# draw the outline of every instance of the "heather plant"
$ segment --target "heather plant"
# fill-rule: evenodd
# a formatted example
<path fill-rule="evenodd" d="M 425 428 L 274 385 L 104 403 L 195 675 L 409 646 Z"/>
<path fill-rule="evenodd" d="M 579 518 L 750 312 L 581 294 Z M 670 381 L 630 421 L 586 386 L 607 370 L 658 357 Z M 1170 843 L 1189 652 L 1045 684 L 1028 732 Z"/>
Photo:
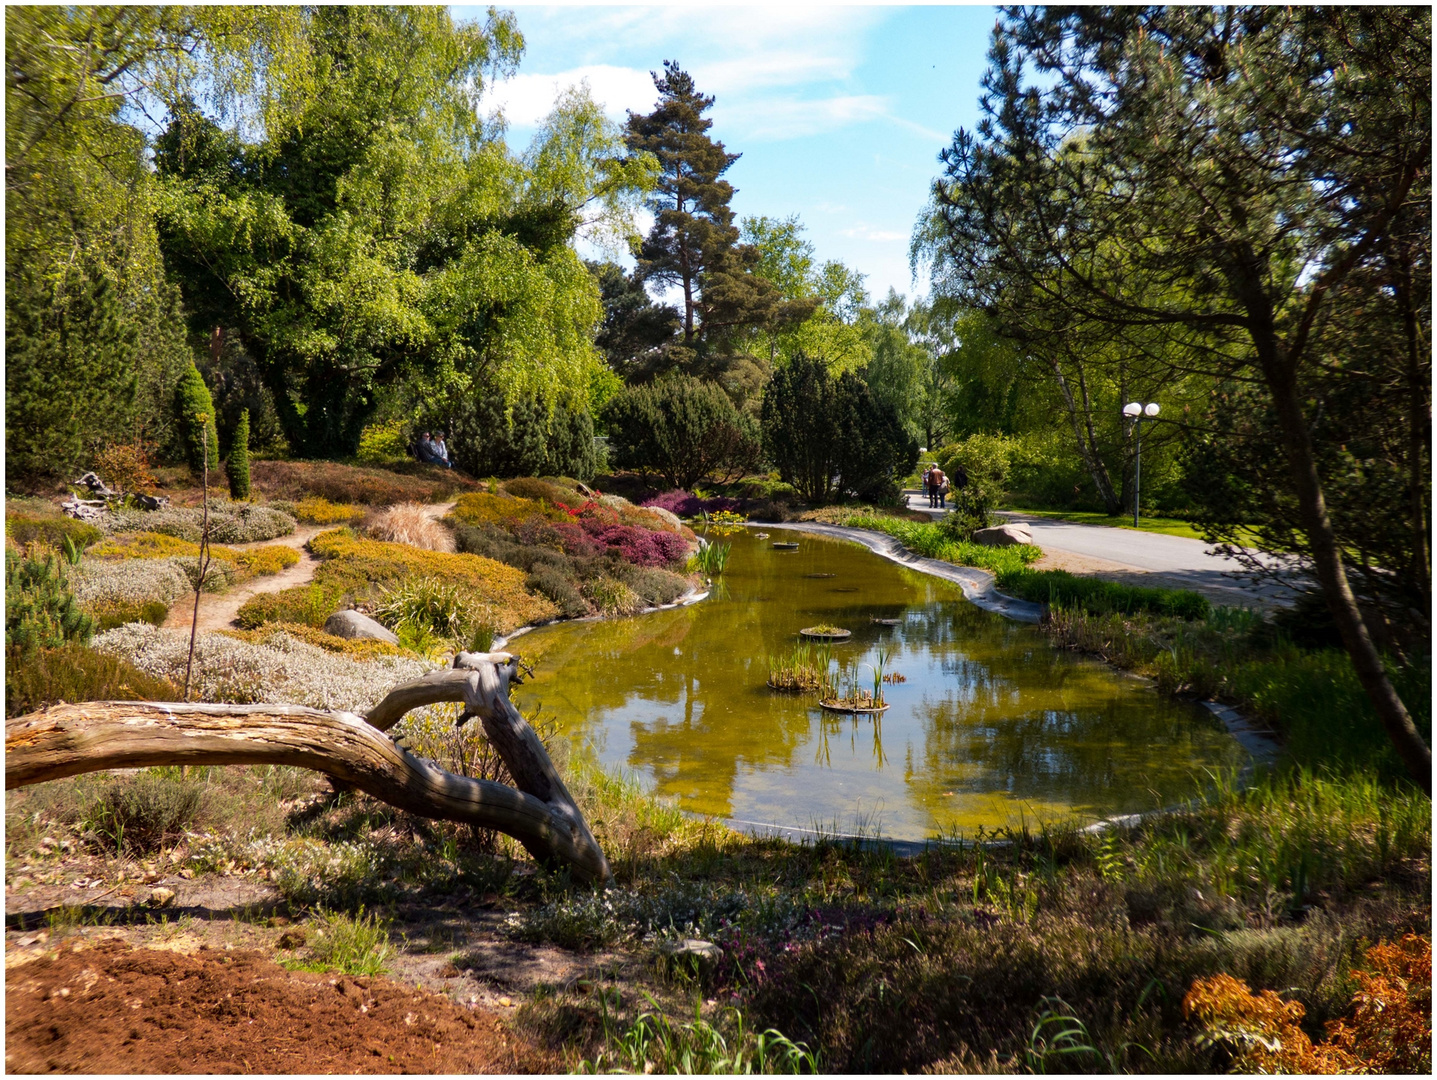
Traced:
<path fill-rule="evenodd" d="M 319 525 L 358 524 L 368 512 L 368 506 L 356 503 L 335 503 L 319 496 L 310 496 L 293 503 L 276 501 L 272 506 L 295 517 L 297 521 Z"/>
<path fill-rule="evenodd" d="M 215 501 L 210 504 L 210 540 L 220 544 L 251 543 L 293 534 L 295 527 L 294 518 L 271 507 L 245 503 Z M 196 544 L 200 543 L 204 520 L 204 512 L 202 507 L 165 507 L 156 511 L 129 509 L 111 510 L 101 524 L 108 533 L 155 532 L 170 535 Z"/>
<path fill-rule="evenodd" d="M 180 695 L 179 689 L 169 680 L 153 676 L 116 657 L 72 641 L 59 648 L 38 650 L 26 657 L 19 649 L 7 649 L 6 674 L 6 716 L 24 715 L 54 703 L 107 700 L 176 701 Z"/>
<path fill-rule="evenodd" d="M 70 573 L 77 600 L 89 610 L 130 604 L 137 605 L 160 603 L 169 606 L 190 590 L 190 579 L 176 558 L 155 558 L 126 559 L 121 561 L 89 560 Z"/>
<path fill-rule="evenodd" d="M 81 547 L 87 547 L 102 539 L 105 534 L 94 525 L 64 516 L 40 516 L 21 513 L 7 513 L 5 523 L 7 539 L 22 547 L 38 544 L 58 550 L 67 538 Z"/>
<path fill-rule="evenodd" d="M 696 517 L 705 512 L 712 514 L 721 511 L 736 512 L 742 509 L 742 501 L 722 496 L 701 497 L 681 489 L 675 489 L 642 501 L 639 505 L 643 507 L 655 507 L 666 510 L 681 517 Z"/>
<path fill-rule="evenodd" d="M 344 601 L 344 591 L 321 584 L 298 585 L 278 592 L 257 594 L 245 602 L 238 610 L 236 620 L 244 630 L 253 630 L 270 623 L 283 624 L 294 623 L 313 628 L 322 627 L 330 615 L 341 608 Z"/>
<path fill-rule="evenodd" d="M 251 462 L 251 474 L 254 487 L 269 499 L 298 501 L 315 495 L 340 504 L 358 503 L 368 506 L 380 506 L 406 502 L 426 503 L 446 500 L 458 493 L 479 490 L 482 485 L 452 470 L 411 461 L 382 468 L 347 465 L 330 461 L 286 461 L 267 460 Z"/>
<path fill-rule="evenodd" d="M 365 713 L 394 687 L 431 671 L 437 664 L 410 656 L 383 656 L 365 660 L 354 659 L 305 643 L 277 630 L 256 644 L 215 632 L 198 633 L 195 646 L 194 689 L 199 701 L 290 703 L 325 709 Z M 183 677 L 188 641 L 146 625 L 133 623 L 98 636 L 93 644 L 98 651 L 122 658 L 144 672 L 173 682 Z"/>

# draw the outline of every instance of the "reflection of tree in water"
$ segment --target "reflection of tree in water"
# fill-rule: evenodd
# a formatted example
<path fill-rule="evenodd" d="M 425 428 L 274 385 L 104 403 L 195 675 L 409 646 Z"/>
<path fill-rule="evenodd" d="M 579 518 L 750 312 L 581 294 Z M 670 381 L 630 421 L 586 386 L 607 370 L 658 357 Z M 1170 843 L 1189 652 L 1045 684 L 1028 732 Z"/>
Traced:
<path fill-rule="evenodd" d="M 1103 812 L 1152 808 L 1191 795 L 1203 767 L 1234 765 L 1241 752 L 1211 719 L 1199 715 L 1193 707 L 1163 701 L 1154 694 L 1134 695 L 1115 684 L 1109 672 L 1059 656 L 1056 664 L 1039 664 L 1046 681 L 1039 691 L 1031 690 L 1033 672 L 1015 682 L 1025 687 L 1021 705 L 1005 688 L 1016 681 L 1000 671 L 977 678 L 972 666 L 964 669 L 970 678 L 942 700 L 925 699 L 921 711 L 924 733 L 921 765 L 909 781 L 915 796 L 931 806 L 949 790 L 975 794 L 997 793 L 1038 804 L 1066 804 L 1078 810 L 1101 807 Z"/>

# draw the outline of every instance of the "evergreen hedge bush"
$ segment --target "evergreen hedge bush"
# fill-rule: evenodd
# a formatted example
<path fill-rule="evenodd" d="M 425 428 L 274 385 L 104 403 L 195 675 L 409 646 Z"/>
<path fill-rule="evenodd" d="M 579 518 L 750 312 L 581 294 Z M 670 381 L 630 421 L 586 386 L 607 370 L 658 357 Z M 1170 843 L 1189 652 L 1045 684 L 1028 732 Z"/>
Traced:
<path fill-rule="evenodd" d="M 187 461 L 197 473 L 205 467 L 205 438 L 201 432 L 207 427 L 208 465 L 211 472 L 216 472 L 219 467 L 218 439 L 215 412 L 211 394 L 196 366 L 192 362 L 179 380 L 175 393 L 175 412 Z M 201 414 L 208 420 L 202 425 L 198 419 Z"/>
<path fill-rule="evenodd" d="M 227 464 L 230 492 L 232 499 L 246 499 L 250 492 L 249 447 L 249 412 L 246 408 L 241 413 L 239 422 L 236 428 Z"/>

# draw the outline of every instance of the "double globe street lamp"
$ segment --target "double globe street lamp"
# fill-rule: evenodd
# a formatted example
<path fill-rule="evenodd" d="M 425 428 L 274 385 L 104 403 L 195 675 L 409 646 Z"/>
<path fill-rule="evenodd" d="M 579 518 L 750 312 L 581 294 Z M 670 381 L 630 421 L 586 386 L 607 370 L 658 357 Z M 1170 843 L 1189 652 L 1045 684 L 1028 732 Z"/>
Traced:
<path fill-rule="evenodd" d="M 1142 423 L 1144 419 L 1151 421 L 1156 419 L 1160 411 L 1160 406 L 1154 402 L 1143 405 L 1138 402 L 1129 402 L 1122 410 L 1124 417 L 1136 426 L 1136 459 L 1133 516 L 1135 529 L 1139 524 L 1140 486 L 1141 474 L 1141 439 Z"/>

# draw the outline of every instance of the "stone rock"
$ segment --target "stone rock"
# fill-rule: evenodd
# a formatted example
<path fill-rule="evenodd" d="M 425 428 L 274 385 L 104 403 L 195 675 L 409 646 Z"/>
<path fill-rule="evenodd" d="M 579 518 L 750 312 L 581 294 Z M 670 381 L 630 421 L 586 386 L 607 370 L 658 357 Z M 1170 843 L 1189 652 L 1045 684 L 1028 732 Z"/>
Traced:
<path fill-rule="evenodd" d="M 628 500 L 619 495 L 605 494 L 600 496 L 598 501 L 602 504 L 618 509 L 633 505 Z"/>
<path fill-rule="evenodd" d="M 351 610 L 344 610 L 333 613 L 327 620 L 324 626 L 325 632 L 348 639 L 370 639 L 383 641 L 392 644 L 398 644 L 398 637 L 377 621 L 357 611 Z"/>
<path fill-rule="evenodd" d="M 641 508 L 659 517 L 677 531 L 683 529 L 683 522 L 677 515 L 670 511 L 660 507 L 649 506 Z"/>
<path fill-rule="evenodd" d="M 176 894 L 173 890 L 161 887 L 152 890 L 149 899 L 150 904 L 157 907 L 165 907 L 170 905 L 175 901 Z"/>
<path fill-rule="evenodd" d="M 160 509 L 169 504 L 170 500 L 165 496 L 152 496 L 141 493 L 136 493 L 133 497 L 141 509 L 148 511 L 155 511 Z"/>
<path fill-rule="evenodd" d="M 701 962 L 713 962 L 723 956 L 722 948 L 711 942 L 700 939 L 682 939 L 667 950 L 672 957 L 679 958 L 690 956 Z"/>
<path fill-rule="evenodd" d="M 1000 526 L 976 530 L 973 535 L 973 542 L 988 546 L 1012 546 L 1022 544 L 1030 545 L 1034 543 L 1029 524 L 1022 522 L 1011 522 Z"/>

